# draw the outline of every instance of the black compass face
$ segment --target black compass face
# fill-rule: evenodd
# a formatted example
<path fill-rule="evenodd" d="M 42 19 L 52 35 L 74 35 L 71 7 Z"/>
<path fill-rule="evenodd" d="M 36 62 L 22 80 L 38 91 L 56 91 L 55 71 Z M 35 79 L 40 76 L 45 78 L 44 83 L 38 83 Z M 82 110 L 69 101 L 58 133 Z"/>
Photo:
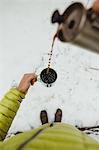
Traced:
<path fill-rule="evenodd" d="M 47 68 L 43 70 L 42 71 L 40 75 L 41 80 L 45 83 L 45 84 L 50 85 L 56 81 L 57 77 L 57 75 L 56 71 L 50 68 Z"/>

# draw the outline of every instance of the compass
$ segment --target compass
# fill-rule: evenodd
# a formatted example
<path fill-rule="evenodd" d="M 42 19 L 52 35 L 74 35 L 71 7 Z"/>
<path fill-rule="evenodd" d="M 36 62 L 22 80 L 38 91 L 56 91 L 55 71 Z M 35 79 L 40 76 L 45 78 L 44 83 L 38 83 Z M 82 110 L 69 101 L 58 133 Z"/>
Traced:
<path fill-rule="evenodd" d="M 40 75 L 40 78 L 43 83 L 48 87 L 51 87 L 54 82 L 55 82 L 57 78 L 57 74 L 55 70 L 51 68 L 46 68 L 44 69 L 43 69 Z"/>

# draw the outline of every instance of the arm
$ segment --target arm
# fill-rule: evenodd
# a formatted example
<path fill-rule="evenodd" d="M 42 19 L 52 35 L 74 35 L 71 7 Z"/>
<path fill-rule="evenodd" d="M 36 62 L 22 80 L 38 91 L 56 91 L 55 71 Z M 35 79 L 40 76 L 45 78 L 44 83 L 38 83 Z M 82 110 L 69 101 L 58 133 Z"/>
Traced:
<path fill-rule="evenodd" d="M 0 140 L 3 140 L 5 137 L 8 131 L 15 116 L 20 106 L 20 104 L 25 97 L 25 95 L 27 92 L 31 84 L 32 86 L 36 80 L 36 75 L 32 73 L 33 74 L 25 74 L 22 79 L 17 88 L 13 88 L 9 90 L 9 92 L 5 94 L 4 98 L 0 101 Z"/>
<path fill-rule="evenodd" d="M 20 92 L 15 88 L 13 88 L 10 90 L 9 91 L 0 102 L 0 140 L 3 140 L 5 137 L 8 131 L 15 116 L 19 107 L 21 102 L 22 102 L 22 100 L 25 96 L 26 95 Z"/>

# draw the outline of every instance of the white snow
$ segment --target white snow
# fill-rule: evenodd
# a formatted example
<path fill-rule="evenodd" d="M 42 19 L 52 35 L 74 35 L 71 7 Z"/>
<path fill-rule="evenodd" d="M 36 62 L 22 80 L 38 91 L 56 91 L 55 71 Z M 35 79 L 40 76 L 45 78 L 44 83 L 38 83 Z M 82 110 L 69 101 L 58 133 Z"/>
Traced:
<path fill-rule="evenodd" d="M 80 126 L 81 127 L 88 126 L 92 126 L 99 125 L 99 71 L 90 69 L 90 67 L 99 68 L 99 55 L 90 52 L 66 43 L 62 43 L 56 39 L 52 60 L 51 67 L 56 70 L 58 76 L 57 80 L 54 85 L 50 88 L 45 87 L 44 84 L 39 81 L 31 88 L 23 101 L 11 127 L 9 133 L 14 133 L 18 131 L 30 130 L 30 128 L 34 128 L 38 127 L 41 123 L 39 117 L 40 111 L 43 109 L 47 110 L 50 123 L 54 120 L 54 114 L 57 108 L 61 108 L 63 111 L 63 115 L 62 122 Z M 57 25 L 53 25 L 50 23 L 51 15 L 54 10 L 58 8 L 62 12 L 72 2 L 68 0 L 17 0 L 1 0 L 0 3 L 0 67 L 0 99 L 13 84 L 18 84 L 24 73 L 32 72 L 36 70 L 36 73 L 39 75 L 42 70 L 47 67 L 48 61 L 48 53 L 50 49 L 53 36 L 57 28 Z M 88 7 L 92 5 L 93 1 L 89 1 L 83 0 L 84 5 Z M 94 137 L 99 141 L 99 137 L 98 135 Z"/>

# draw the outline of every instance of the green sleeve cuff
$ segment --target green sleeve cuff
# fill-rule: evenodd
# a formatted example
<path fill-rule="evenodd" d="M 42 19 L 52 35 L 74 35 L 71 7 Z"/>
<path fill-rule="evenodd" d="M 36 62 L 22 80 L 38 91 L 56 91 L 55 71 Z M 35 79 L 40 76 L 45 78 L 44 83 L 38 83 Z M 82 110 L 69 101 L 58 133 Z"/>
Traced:
<path fill-rule="evenodd" d="M 14 94 L 22 98 L 23 99 L 24 99 L 26 94 L 21 92 L 16 88 L 11 88 L 10 91 Z"/>

